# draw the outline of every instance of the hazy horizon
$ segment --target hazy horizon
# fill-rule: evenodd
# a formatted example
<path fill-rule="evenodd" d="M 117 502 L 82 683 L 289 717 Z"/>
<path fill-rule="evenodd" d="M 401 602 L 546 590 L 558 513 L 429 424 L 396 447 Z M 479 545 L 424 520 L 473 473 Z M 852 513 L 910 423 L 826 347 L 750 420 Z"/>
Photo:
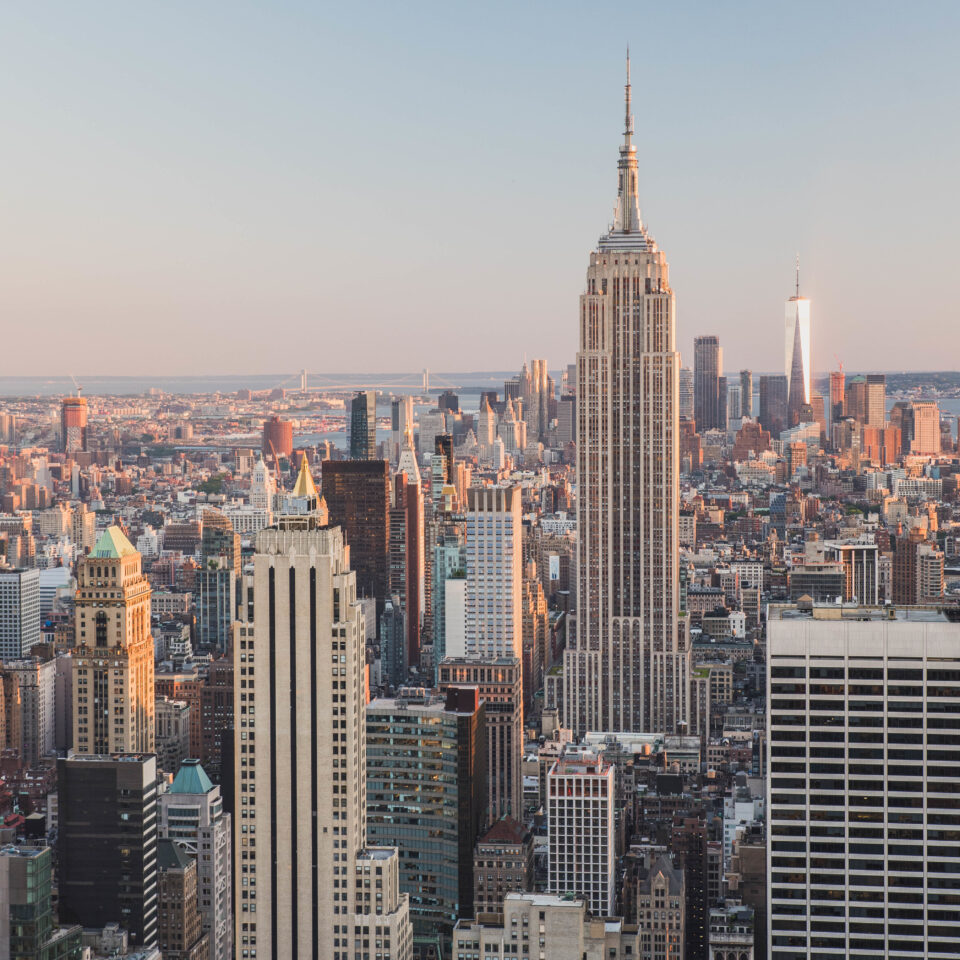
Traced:
<path fill-rule="evenodd" d="M 555 370 L 575 359 L 580 294 L 590 253 L 611 217 L 622 126 L 624 47 L 630 42 L 643 219 L 670 262 L 683 364 L 691 366 L 694 335 L 719 334 L 726 369 L 778 370 L 782 362 L 783 302 L 793 291 L 795 254 L 801 254 L 801 291 L 813 300 L 813 368 L 888 371 L 931 371 L 960 349 L 952 285 L 960 202 L 954 179 L 960 156 L 960 68 L 953 47 L 960 23 L 957 4 L 819 3 L 776 9 L 767 4 L 652 6 L 613 2 L 590 12 L 616 29 L 584 30 L 584 8 L 570 4 L 425 5 L 423 17 L 386 2 L 341 6 L 280 2 L 266 7 L 174 2 L 158 8 L 91 3 L 8 6 L 0 14 L 0 42 L 7 88 L 0 114 L 10 135 L 0 165 L 8 190 L 0 245 L 3 333 L 0 376 L 150 377 L 260 375 L 301 366 L 369 372 L 458 368 L 466 351 L 474 368 L 518 368 L 522 357 L 543 356 Z"/>

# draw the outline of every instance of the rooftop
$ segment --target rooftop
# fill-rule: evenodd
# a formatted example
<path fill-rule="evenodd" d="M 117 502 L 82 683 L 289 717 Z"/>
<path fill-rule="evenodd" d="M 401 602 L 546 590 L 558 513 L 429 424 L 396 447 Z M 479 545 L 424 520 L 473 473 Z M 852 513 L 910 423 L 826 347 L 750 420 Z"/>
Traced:
<path fill-rule="evenodd" d="M 865 621 L 931 622 L 960 622 L 960 608 L 939 606 L 871 606 L 827 604 L 819 605 L 808 601 L 801 606 L 797 604 L 770 604 L 768 614 L 768 620 L 842 620 Z"/>
<path fill-rule="evenodd" d="M 136 550 L 119 527 L 114 525 L 107 528 L 101 535 L 90 556 L 97 558 L 108 558 L 117 559 L 136 554 Z"/>
<path fill-rule="evenodd" d="M 182 764 L 168 792 L 179 794 L 205 794 L 214 789 L 214 785 L 197 759 L 185 759 Z"/>

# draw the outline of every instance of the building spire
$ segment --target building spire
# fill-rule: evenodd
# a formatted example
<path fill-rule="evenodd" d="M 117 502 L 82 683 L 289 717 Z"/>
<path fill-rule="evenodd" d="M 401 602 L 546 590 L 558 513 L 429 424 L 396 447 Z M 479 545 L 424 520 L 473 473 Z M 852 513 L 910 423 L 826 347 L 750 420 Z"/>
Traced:
<path fill-rule="evenodd" d="M 620 158 L 618 162 L 618 198 L 613 229 L 613 233 L 642 234 L 643 230 L 639 207 L 636 147 L 633 142 L 634 126 L 632 111 L 632 93 L 629 46 L 626 58 L 625 109 L 624 141 L 620 149 Z"/>
<path fill-rule="evenodd" d="M 800 272 L 799 252 L 796 255 L 796 293 L 795 295 L 798 300 L 800 296 L 799 281 Z"/>

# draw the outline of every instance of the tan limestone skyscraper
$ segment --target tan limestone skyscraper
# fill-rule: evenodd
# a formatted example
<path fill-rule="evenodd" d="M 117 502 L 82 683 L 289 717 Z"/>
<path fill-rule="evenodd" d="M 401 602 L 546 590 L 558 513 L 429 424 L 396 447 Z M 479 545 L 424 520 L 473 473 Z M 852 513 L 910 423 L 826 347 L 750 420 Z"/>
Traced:
<path fill-rule="evenodd" d="M 236 793 L 234 826 L 235 874 L 235 956 L 261 960 L 353 960 L 359 954 L 379 955 L 382 960 L 411 960 L 412 948 L 408 895 L 399 891 L 397 849 L 366 846 L 365 625 L 342 528 L 328 525 L 328 513 L 304 458 L 294 490 L 284 496 L 276 523 L 257 534 L 253 576 L 244 581 L 254 600 L 245 621 L 238 624 L 235 643 Z"/>
<path fill-rule="evenodd" d="M 674 732 L 688 714 L 689 654 L 686 630 L 680 630 L 678 596 L 678 422 L 680 357 L 675 343 L 675 303 L 665 256 L 647 232 L 640 216 L 628 57 L 625 131 L 618 164 L 619 185 L 615 221 L 590 256 L 585 292 L 580 299 L 580 348 L 577 358 L 577 466 L 578 570 L 576 639 L 564 657 L 564 722 L 579 734 L 588 730 Z"/>
<path fill-rule="evenodd" d="M 79 563 L 76 601 L 73 682 L 73 750 L 80 754 L 153 753 L 155 748 L 154 713 L 154 646 L 151 634 L 151 585 L 142 572 L 141 556 L 118 527 L 112 526 L 101 535 L 92 552 Z"/>

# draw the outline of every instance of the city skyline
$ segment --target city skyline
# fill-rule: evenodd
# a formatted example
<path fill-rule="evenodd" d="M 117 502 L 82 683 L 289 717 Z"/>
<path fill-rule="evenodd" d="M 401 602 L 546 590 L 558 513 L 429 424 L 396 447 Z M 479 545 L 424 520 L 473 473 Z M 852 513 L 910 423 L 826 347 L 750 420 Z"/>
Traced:
<path fill-rule="evenodd" d="M 565 360 L 575 352 L 572 303 L 581 291 L 579 238 L 606 230 L 602 140 L 618 113 L 606 93 L 619 77 L 622 49 L 607 37 L 585 42 L 570 9 L 513 11 L 509 36 L 463 12 L 447 11 L 412 30 L 387 6 L 369 5 L 365 13 L 232 10 L 225 37 L 216 6 L 192 15 L 186 31 L 179 10 L 109 12 L 89 31 L 90 12 L 56 5 L 4 13 L 11 95 L 2 107 L 9 129 L 24 131 L 0 164 L 15 190 L 6 207 L 5 314 L 13 329 L 45 329 L 53 346 L 43 360 L 46 371 L 136 372 L 145 376 L 199 372 L 215 356 L 229 373 L 285 370 L 287 347 L 264 333 L 280 321 L 298 331 L 299 348 L 337 367 L 456 366 L 444 303 L 470 282 L 473 296 L 459 300 L 459 325 L 480 324 L 491 334 L 473 352 L 474 365 L 497 367 L 507 359 L 501 341 L 508 330 L 520 350 Z M 824 371 L 857 352 L 865 369 L 924 369 L 923 336 L 888 351 L 906 312 L 948 350 L 960 345 L 948 304 L 955 194 L 950 188 L 959 142 L 941 118 L 956 113 L 955 69 L 947 47 L 960 12 L 945 4 L 926 4 L 920 19 L 893 6 L 855 5 L 831 11 L 829 33 L 814 6 L 789 19 L 754 4 L 735 18 L 703 6 L 623 15 L 622 35 L 645 73 L 657 76 L 656 145 L 641 143 L 639 195 L 671 257 L 684 319 L 677 344 L 687 365 L 696 334 L 719 334 L 732 368 L 777 369 L 780 313 L 797 249 L 804 263 L 804 288 L 828 337 L 815 337 L 813 371 Z M 148 349 L 125 337 L 106 358 L 98 344 L 131 324 L 165 331 Z M 915 241 L 898 249 L 900 285 L 877 283 L 893 228 Z M 379 240 L 371 258 L 354 257 L 375 222 Z M 42 371 L 18 356 L 0 374 Z M 351 59 L 362 29 L 368 58 Z M 717 236 L 738 256 L 716 257 Z M 462 225 L 449 223 L 454 203 Z"/>

